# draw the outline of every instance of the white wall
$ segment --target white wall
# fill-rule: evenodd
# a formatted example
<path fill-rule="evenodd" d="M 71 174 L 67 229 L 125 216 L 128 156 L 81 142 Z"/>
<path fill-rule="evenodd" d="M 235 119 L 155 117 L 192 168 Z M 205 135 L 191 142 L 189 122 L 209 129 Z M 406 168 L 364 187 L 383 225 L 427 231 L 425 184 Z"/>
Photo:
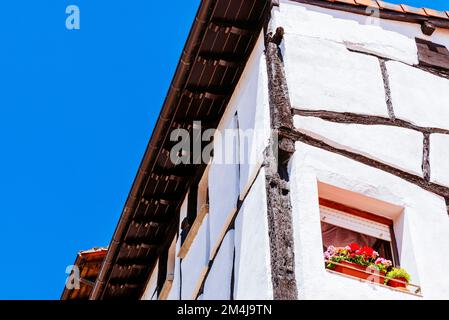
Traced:
<path fill-rule="evenodd" d="M 348 51 L 343 44 L 312 38 L 304 37 L 287 33 L 284 38 L 284 57 L 288 87 L 292 106 L 299 109 L 318 110 L 326 110 L 340 112 L 350 112 L 369 115 L 388 116 L 388 110 L 385 100 L 385 94 L 381 71 L 378 59 L 374 57 Z"/>
<path fill-rule="evenodd" d="M 430 165 L 432 169 L 431 174 L 431 181 L 437 183 L 447 186 L 449 186 L 449 136 L 441 134 L 432 134 L 430 137 Z"/>
<path fill-rule="evenodd" d="M 449 46 L 449 31 L 439 29 L 430 37 L 423 35 L 419 25 L 378 19 L 291 2 L 282 0 L 279 8 L 273 9 L 272 29 L 281 26 L 286 30 L 282 48 L 286 69 L 286 74 L 292 106 L 299 109 L 358 113 L 356 114 L 389 117 L 383 79 L 378 58 L 367 53 L 391 59 L 386 64 L 390 84 L 392 103 L 396 118 L 418 125 L 449 129 L 448 97 L 449 81 L 413 67 L 418 63 L 415 36 Z M 408 299 L 414 296 L 379 287 L 374 287 L 327 272 L 324 268 L 318 200 L 318 181 L 405 208 L 401 214 L 392 215 L 402 266 L 412 274 L 412 283 L 420 284 L 425 299 L 444 299 L 449 297 L 449 278 L 443 274 L 449 259 L 439 253 L 449 251 L 449 219 L 444 199 L 398 177 L 341 156 L 297 142 L 297 150 L 290 164 L 295 245 L 296 274 L 301 299 Z M 338 124 L 311 117 L 297 117 L 294 124 L 298 130 L 327 144 L 365 156 L 418 176 L 422 176 L 423 134 L 410 129 L 373 125 Z M 449 167 L 446 155 L 449 148 L 449 136 L 432 134 L 430 140 L 431 181 L 449 185 Z M 349 48 L 365 53 L 350 52 Z"/>
<path fill-rule="evenodd" d="M 207 267 L 209 262 L 209 249 L 210 251 L 209 240 L 210 235 L 209 228 L 209 214 L 204 219 L 202 224 L 187 254 L 181 263 L 182 278 L 181 293 L 181 300 L 188 300 L 195 299 L 201 284 L 201 277 L 204 273 L 204 271 Z"/>
<path fill-rule="evenodd" d="M 250 57 L 216 132 L 227 139 L 218 139 L 218 135 L 215 136 L 214 145 L 214 158 L 209 170 L 209 182 L 211 237 L 211 248 L 216 248 L 224 235 L 226 225 L 235 213 L 238 199 L 243 199 L 263 162 L 263 152 L 268 144 L 270 133 L 270 115 L 268 97 L 268 84 L 265 58 L 264 53 L 264 42 L 261 34 Z M 235 132 L 237 144 L 230 141 L 224 133 L 238 128 L 240 132 Z M 227 144 L 233 145 L 236 152 L 232 158 L 229 154 L 230 150 L 223 147 Z M 236 160 L 231 164 L 219 163 L 227 156 Z M 211 255 L 216 254 L 213 249 Z M 228 154 L 223 154 L 223 149 Z"/>
<path fill-rule="evenodd" d="M 444 199 L 392 175 L 341 156 L 301 143 L 297 143 L 297 150 L 290 163 L 295 249 L 296 272 L 301 299 L 410 299 L 414 296 L 384 288 L 375 287 L 326 272 L 323 263 L 317 180 L 347 190 L 405 207 L 403 216 L 394 217 L 396 235 L 398 239 L 401 262 L 401 266 L 407 269 L 412 276 L 412 283 L 420 285 L 425 299 L 444 299 L 449 297 L 449 278 L 445 276 L 446 266 L 449 262 L 449 256 L 440 254 L 449 250 L 449 241 L 445 241 L 449 227 L 449 220 Z"/>
<path fill-rule="evenodd" d="M 273 291 L 271 279 L 271 262 L 268 229 L 266 189 L 265 182 L 265 170 L 262 169 L 245 201 L 235 222 L 235 250 L 236 254 L 235 263 L 235 279 L 234 298 L 237 300 L 255 299 L 260 300 L 268 300 L 273 299 Z"/>
<path fill-rule="evenodd" d="M 141 300 L 156 300 L 157 298 L 157 294 L 156 290 L 157 288 L 158 268 L 158 263 L 156 263 L 156 265 L 152 272 L 151 276 L 147 283 L 146 288 L 141 298 Z"/>
<path fill-rule="evenodd" d="M 181 239 L 179 236 L 176 243 L 175 261 L 174 276 L 174 277 L 171 289 L 167 297 L 167 300 L 179 300 L 180 298 L 181 275 L 181 264 L 180 259 L 176 256 L 179 252 L 181 245 Z"/>
<path fill-rule="evenodd" d="M 229 300 L 231 296 L 231 285 L 233 264 L 234 252 L 234 230 L 229 230 L 223 240 L 223 241 L 212 266 L 205 282 L 203 296 L 203 300 Z"/>
<path fill-rule="evenodd" d="M 239 196 L 239 178 L 238 151 L 238 140 L 236 134 L 234 137 L 231 133 L 236 131 L 238 120 L 234 114 L 227 122 L 225 127 L 219 131 L 223 134 L 221 141 L 218 134 L 214 140 L 214 158 L 210 166 L 208 179 L 209 183 L 209 205 L 210 227 L 210 240 L 213 248 L 215 249 L 221 240 L 227 227 L 236 209 Z M 229 156 L 231 162 L 222 163 L 221 161 Z M 210 259 L 216 253 L 212 250 Z"/>
<path fill-rule="evenodd" d="M 445 45 L 449 48 L 449 30 L 438 29 L 432 36 L 426 36 L 420 31 L 420 25 L 389 20 L 382 20 L 341 11 L 326 9 L 283 0 L 279 8 L 273 10 L 272 27 L 282 26 L 285 30 L 283 50 L 292 104 L 294 107 L 314 110 L 318 109 L 376 115 L 387 115 L 387 110 L 384 102 L 385 98 L 380 70 L 376 57 L 350 52 L 347 48 L 355 49 L 398 61 L 387 63 L 391 77 L 390 81 L 392 88 L 393 104 L 398 104 L 397 117 L 412 121 L 420 125 L 430 126 L 447 127 L 448 109 L 443 106 L 449 87 L 449 81 L 409 67 L 418 63 L 415 36 Z"/>
<path fill-rule="evenodd" d="M 318 118 L 294 116 L 294 122 L 295 126 L 298 130 L 324 142 L 332 146 L 360 154 L 419 176 L 423 176 L 422 169 L 423 145 L 423 134 L 416 131 L 398 127 L 381 125 L 366 125 L 335 123 L 322 120 Z"/>

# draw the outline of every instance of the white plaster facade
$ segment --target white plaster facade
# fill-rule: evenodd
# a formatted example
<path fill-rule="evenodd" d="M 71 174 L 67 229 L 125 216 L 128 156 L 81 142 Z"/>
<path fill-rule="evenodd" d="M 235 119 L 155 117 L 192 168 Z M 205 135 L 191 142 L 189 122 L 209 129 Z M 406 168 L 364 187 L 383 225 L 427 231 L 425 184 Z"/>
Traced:
<path fill-rule="evenodd" d="M 449 299 L 449 278 L 447 272 L 449 245 L 449 219 L 447 206 L 444 198 L 398 176 L 338 154 L 297 141 L 296 150 L 289 164 L 294 239 L 295 271 L 299 299 Z M 281 46 L 292 107 L 300 110 L 345 113 L 386 118 L 390 117 L 386 98 L 385 85 L 378 57 L 390 59 L 386 62 L 394 114 L 396 118 L 416 126 L 449 129 L 449 80 L 415 68 L 418 60 L 415 36 L 449 46 L 449 31 L 439 29 L 430 37 L 423 35 L 418 25 L 394 21 L 379 21 L 374 18 L 282 0 L 272 11 L 271 29 L 282 26 L 286 32 Z M 263 39 L 261 35 L 217 130 L 252 129 L 245 143 L 242 138 L 235 143 L 240 164 L 221 164 L 214 161 L 208 167 L 209 210 L 184 260 L 176 257 L 173 285 L 167 299 L 273 299 L 273 294 L 265 183 L 264 152 L 270 139 L 270 119 L 268 81 Z M 393 220 L 401 266 L 408 270 L 414 283 L 421 287 L 421 295 L 414 295 L 364 283 L 327 272 L 324 266 L 318 200 L 324 184 L 341 189 L 366 206 L 362 208 Z M 417 130 L 389 125 L 347 124 L 332 122 L 311 116 L 295 116 L 295 128 L 302 133 L 336 148 L 354 153 L 423 179 L 424 134 Z M 449 187 L 449 135 L 432 133 L 430 137 L 430 181 Z M 154 281 L 149 280 L 147 292 L 154 289 Z M 181 220 L 185 215 L 186 205 L 182 205 Z M 181 247 L 178 238 L 177 253 Z M 151 298 L 146 292 L 143 298 Z"/>

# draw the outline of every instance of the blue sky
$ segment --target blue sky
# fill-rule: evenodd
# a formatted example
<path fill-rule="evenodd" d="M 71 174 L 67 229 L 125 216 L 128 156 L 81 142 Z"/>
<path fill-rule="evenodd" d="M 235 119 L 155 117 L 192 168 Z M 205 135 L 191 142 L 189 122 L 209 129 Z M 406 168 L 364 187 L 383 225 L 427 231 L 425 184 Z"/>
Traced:
<path fill-rule="evenodd" d="M 0 242 L 3 248 L 0 258 L 0 299 L 59 299 L 66 279 L 65 266 L 72 264 L 79 250 L 108 245 L 114 230 L 171 80 L 200 0 L 172 0 L 168 8 L 165 1 L 139 0 L 120 1 L 116 0 L 22 0 L 18 1 L 2 1 L 0 13 L 0 121 L 0 201 L 1 205 Z M 81 30 L 69 31 L 65 28 L 65 10 L 68 4 L 77 4 L 81 12 Z"/>
<path fill-rule="evenodd" d="M 72 264 L 79 250 L 108 245 L 165 96 L 200 0 L 172 0 L 168 6 L 166 1 L 136 0 L 121 1 L 117 0 L 23 0 L 2 2 L 0 13 L 0 121 L 0 201 L 1 205 L 0 240 L 4 249 L 0 257 L 0 299 L 58 299 L 64 286 L 66 266 Z M 70 4 L 78 5 L 81 11 L 81 30 L 69 31 L 65 28 L 65 8 Z M 443 1 L 405 1 L 412 5 L 432 7 L 438 9 L 449 8 Z"/>
<path fill-rule="evenodd" d="M 448 10 L 449 12 L 449 1 L 445 0 L 383 0 L 386 2 L 401 4 L 407 4 L 412 6 L 421 7 L 425 7 L 433 9 L 442 10 Z"/>

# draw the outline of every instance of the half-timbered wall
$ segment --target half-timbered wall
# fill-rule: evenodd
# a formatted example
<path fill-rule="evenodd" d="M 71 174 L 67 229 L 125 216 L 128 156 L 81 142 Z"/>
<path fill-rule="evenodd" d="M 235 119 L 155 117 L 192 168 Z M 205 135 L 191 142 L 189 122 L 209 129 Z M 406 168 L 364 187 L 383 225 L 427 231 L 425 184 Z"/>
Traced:
<path fill-rule="evenodd" d="M 441 253 L 449 252 L 449 219 L 447 205 L 449 199 L 449 79 L 419 65 L 416 37 L 449 47 L 449 31 L 438 29 L 430 36 L 423 35 L 419 24 L 385 20 L 283 0 L 273 10 L 269 31 L 281 26 L 285 32 L 280 46 L 294 125 L 288 134 L 296 143 L 296 150 L 289 163 L 288 174 L 294 244 L 292 250 L 299 299 L 440 299 L 449 297 L 449 277 L 445 277 L 449 256 Z M 217 163 L 218 147 L 207 171 L 209 202 L 208 211 L 184 257 L 176 257 L 173 283 L 167 299 L 272 299 L 274 295 L 269 229 L 264 161 L 264 154 L 270 139 L 270 105 L 268 79 L 263 35 L 261 35 L 218 128 L 221 133 L 226 129 L 241 130 L 249 136 L 239 136 L 233 145 L 239 162 L 228 164 Z M 354 206 L 393 220 L 401 266 L 408 270 L 414 283 L 421 287 L 421 292 L 414 295 L 356 281 L 326 271 L 323 261 L 319 206 L 319 197 L 324 195 L 336 201 L 344 199 Z M 185 215 L 186 203 L 181 210 L 181 220 Z M 177 255 L 182 248 L 178 238 Z"/>

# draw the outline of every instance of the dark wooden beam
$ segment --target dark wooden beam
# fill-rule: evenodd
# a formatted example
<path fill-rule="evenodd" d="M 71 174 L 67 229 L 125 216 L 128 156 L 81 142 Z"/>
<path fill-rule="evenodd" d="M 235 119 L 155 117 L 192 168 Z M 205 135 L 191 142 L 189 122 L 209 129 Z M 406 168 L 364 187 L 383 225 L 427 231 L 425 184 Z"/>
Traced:
<path fill-rule="evenodd" d="M 157 244 L 153 244 L 142 242 L 136 243 L 132 243 L 126 242 L 122 244 L 122 247 L 129 250 L 135 250 L 144 249 L 146 250 L 155 249 L 159 246 Z"/>
<path fill-rule="evenodd" d="M 197 60 L 199 64 L 207 65 L 218 66 L 234 68 L 241 66 L 241 61 L 235 61 L 229 60 L 222 58 L 214 58 L 202 56 L 199 56 Z"/>
<path fill-rule="evenodd" d="M 230 33 L 242 36 L 252 35 L 255 31 L 254 27 L 250 27 L 247 23 L 223 20 L 214 20 L 214 21 L 210 23 L 209 28 L 215 32 L 217 32 L 222 29 L 224 29 L 225 33 Z"/>
<path fill-rule="evenodd" d="M 227 98 L 227 94 L 219 93 L 214 93 L 209 91 L 208 92 L 209 88 L 194 88 L 196 89 L 185 90 L 184 93 L 186 96 L 192 99 L 198 99 L 219 100 L 223 100 Z"/>

